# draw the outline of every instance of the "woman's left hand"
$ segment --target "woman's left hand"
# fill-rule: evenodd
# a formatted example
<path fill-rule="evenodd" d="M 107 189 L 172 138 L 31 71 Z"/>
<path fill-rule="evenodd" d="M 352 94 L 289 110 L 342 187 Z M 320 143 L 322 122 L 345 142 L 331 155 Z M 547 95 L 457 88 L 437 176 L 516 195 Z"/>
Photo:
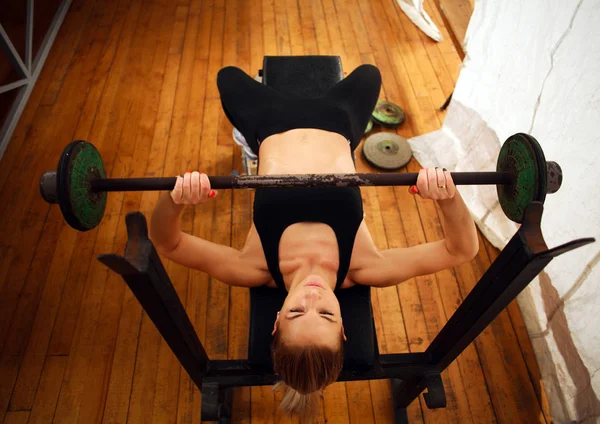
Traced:
<path fill-rule="evenodd" d="M 435 200 L 452 199 L 456 193 L 456 188 L 449 171 L 448 170 L 435 167 L 437 168 L 425 168 L 420 170 L 419 173 L 416 186 L 411 186 L 409 190 L 412 194 L 419 194 L 422 198 Z"/>

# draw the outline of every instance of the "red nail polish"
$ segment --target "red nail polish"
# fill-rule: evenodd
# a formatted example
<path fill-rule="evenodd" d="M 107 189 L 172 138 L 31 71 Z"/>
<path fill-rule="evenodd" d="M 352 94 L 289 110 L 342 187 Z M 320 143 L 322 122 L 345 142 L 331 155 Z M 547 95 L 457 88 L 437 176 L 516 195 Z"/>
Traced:
<path fill-rule="evenodd" d="M 411 193 L 415 194 L 418 193 L 418 188 L 415 186 L 411 186 L 410 189 Z"/>
<path fill-rule="evenodd" d="M 216 194 L 214 190 L 211 190 L 210 194 L 209 192 L 209 197 L 215 197 Z"/>

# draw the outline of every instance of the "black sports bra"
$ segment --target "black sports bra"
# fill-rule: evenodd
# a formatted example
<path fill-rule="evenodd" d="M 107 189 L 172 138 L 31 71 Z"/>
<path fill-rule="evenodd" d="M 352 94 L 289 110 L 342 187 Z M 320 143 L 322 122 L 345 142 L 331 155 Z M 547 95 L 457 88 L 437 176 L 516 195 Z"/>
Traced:
<path fill-rule="evenodd" d="M 363 218 L 362 198 L 358 187 L 342 187 L 338 188 L 268 188 L 256 189 L 254 204 L 254 222 L 262 244 L 270 273 L 278 287 L 285 289 L 283 278 L 279 266 L 279 245 L 282 234 L 292 224 L 302 222 L 317 222 L 326 224 L 332 228 L 337 238 L 339 251 L 339 267 L 337 275 L 336 290 L 340 287 L 344 281 L 348 272 L 355 238 Z"/>

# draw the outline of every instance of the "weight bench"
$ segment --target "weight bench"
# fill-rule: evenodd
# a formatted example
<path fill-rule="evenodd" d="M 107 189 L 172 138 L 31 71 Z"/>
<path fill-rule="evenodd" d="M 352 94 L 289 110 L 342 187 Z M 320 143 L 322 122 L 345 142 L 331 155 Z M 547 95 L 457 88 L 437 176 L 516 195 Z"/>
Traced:
<path fill-rule="evenodd" d="M 424 353 L 379 354 L 368 286 L 359 286 L 339 291 L 338 296 L 346 333 L 350 336 L 344 347 L 344 365 L 338 381 L 389 379 L 391 383 L 396 422 L 407 422 L 406 407 L 424 391 L 424 399 L 428 408 L 439 408 L 447 406 L 441 374 L 458 356 L 531 281 L 554 257 L 594 241 L 589 238 L 576 240 L 549 250 L 540 231 L 543 203 L 533 202 L 527 207 L 523 224 Z M 270 350 L 272 326 L 277 312 L 283 304 L 285 293 L 273 288 L 250 288 L 250 327 L 247 359 L 210 361 L 197 335 L 148 235 L 145 217 L 140 212 L 131 212 L 126 217 L 128 240 L 124 255 L 101 255 L 98 259 L 109 268 L 121 275 L 193 381 L 202 392 L 201 420 L 229 422 L 232 409 L 232 387 L 272 385 L 279 380 L 273 373 Z M 265 57 L 262 71 L 263 83 L 282 91 L 308 96 L 317 96 L 344 77 L 339 57 L 325 56 L 300 57 Z"/>

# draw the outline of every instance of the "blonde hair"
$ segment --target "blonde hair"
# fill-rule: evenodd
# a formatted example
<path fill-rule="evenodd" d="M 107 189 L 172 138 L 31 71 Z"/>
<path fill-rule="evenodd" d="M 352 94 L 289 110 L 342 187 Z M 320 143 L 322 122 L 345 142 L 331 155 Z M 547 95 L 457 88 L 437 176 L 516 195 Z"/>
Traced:
<path fill-rule="evenodd" d="M 282 341 L 280 331 L 276 331 L 272 346 L 272 356 L 274 371 L 283 379 L 274 386 L 273 391 L 283 391 L 283 396 L 280 406 L 280 410 L 289 416 L 296 415 L 303 419 L 308 419 L 314 416 L 323 390 L 326 386 L 336 381 L 343 366 L 343 332 L 340 332 L 339 344 L 337 349 L 322 345 L 315 344 L 311 345 L 292 345 Z"/>

